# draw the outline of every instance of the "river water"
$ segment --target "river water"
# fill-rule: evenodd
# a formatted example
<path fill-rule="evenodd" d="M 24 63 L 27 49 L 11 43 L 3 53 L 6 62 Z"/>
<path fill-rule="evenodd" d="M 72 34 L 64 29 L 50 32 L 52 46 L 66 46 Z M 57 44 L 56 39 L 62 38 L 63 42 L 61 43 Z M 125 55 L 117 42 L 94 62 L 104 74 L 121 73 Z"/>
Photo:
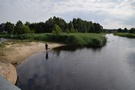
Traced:
<path fill-rule="evenodd" d="M 21 88 L 23 90 L 135 90 L 135 39 L 131 39 L 122 37 L 115 36 L 112 34 L 107 34 L 106 36 L 108 40 L 107 41 L 107 45 L 102 48 L 95 49 L 89 48 L 69 49 L 68 47 L 64 48 L 60 48 L 52 50 L 47 51 L 49 52 L 44 51 L 35 54 L 29 57 L 22 63 L 16 67 L 17 69 L 18 77 L 17 86 Z"/>

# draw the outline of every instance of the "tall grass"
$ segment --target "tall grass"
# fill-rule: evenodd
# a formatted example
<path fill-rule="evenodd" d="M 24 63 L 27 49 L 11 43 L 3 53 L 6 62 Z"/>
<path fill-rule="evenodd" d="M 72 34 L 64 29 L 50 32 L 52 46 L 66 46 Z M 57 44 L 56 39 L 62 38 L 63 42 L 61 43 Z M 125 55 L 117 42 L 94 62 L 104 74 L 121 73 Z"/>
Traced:
<path fill-rule="evenodd" d="M 102 35 L 101 34 L 87 33 L 73 33 L 69 34 L 63 33 L 59 35 L 54 35 L 50 33 L 46 33 L 48 34 L 26 34 L 19 36 L 19 38 L 22 37 L 25 39 L 37 40 L 44 41 L 54 42 L 63 43 L 68 44 L 66 45 L 81 46 L 96 47 L 100 47 L 104 46 L 106 42 L 106 38 Z"/>
<path fill-rule="evenodd" d="M 122 37 L 135 38 L 135 34 L 131 33 L 114 33 L 114 35 L 121 36 Z"/>
<path fill-rule="evenodd" d="M 50 33 L 45 33 L 43 34 L 25 34 L 17 36 L 14 36 L 15 39 L 21 39 L 23 36 L 23 39 L 33 40 L 42 41 L 53 42 L 64 43 L 68 45 L 75 46 L 79 46 L 84 47 L 82 46 L 93 47 L 100 47 L 104 46 L 106 42 L 106 38 L 101 34 L 89 33 L 74 33 L 66 34 L 68 33 L 63 33 L 59 35 L 54 35 Z"/>

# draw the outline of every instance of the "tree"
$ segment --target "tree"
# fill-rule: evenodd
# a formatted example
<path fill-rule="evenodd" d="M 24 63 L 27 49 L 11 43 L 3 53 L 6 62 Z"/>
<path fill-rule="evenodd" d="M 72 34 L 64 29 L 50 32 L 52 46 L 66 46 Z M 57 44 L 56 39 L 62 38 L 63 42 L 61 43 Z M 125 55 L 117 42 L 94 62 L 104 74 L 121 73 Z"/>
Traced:
<path fill-rule="evenodd" d="M 128 32 L 127 28 L 124 28 L 124 32 Z"/>
<path fill-rule="evenodd" d="M 135 28 L 131 28 L 129 31 L 129 33 L 135 33 Z"/>
<path fill-rule="evenodd" d="M 62 31 L 60 27 L 56 24 L 55 24 L 53 28 L 52 33 L 55 35 L 61 35 L 59 34 L 63 32 Z"/>
<path fill-rule="evenodd" d="M 55 24 L 56 24 L 60 27 L 63 32 L 67 29 L 67 24 L 64 19 L 62 19 L 58 17 L 53 16 L 55 17 L 48 19 L 45 23 L 45 32 L 52 32 L 52 30 Z"/>
<path fill-rule="evenodd" d="M 118 32 L 122 32 L 122 29 L 120 28 L 119 27 Z"/>
<path fill-rule="evenodd" d="M 26 21 L 25 25 L 30 26 L 30 22 Z"/>
<path fill-rule="evenodd" d="M 20 34 L 29 33 L 31 33 L 31 30 L 30 29 L 27 25 L 23 25 L 21 29 L 20 30 Z"/>
<path fill-rule="evenodd" d="M 5 25 L 5 30 L 6 30 L 8 34 L 13 34 L 14 28 L 14 24 L 13 24 L 9 22 L 8 21 Z"/>
<path fill-rule="evenodd" d="M 20 30 L 22 29 L 23 25 L 24 24 L 20 21 L 19 20 L 16 24 L 15 29 L 13 33 L 16 34 L 21 34 Z"/>
<path fill-rule="evenodd" d="M 38 22 L 40 23 L 36 23 L 35 28 L 35 33 L 44 33 L 45 31 L 45 23 L 43 22 Z"/>
<path fill-rule="evenodd" d="M 36 23 L 31 23 L 29 26 L 30 30 L 35 33 L 36 32 L 35 27 L 36 27 Z"/>
<path fill-rule="evenodd" d="M 67 28 L 65 32 L 69 34 L 70 32 L 68 28 Z"/>
<path fill-rule="evenodd" d="M 70 20 L 70 23 L 68 25 L 69 30 L 72 32 L 74 30 L 74 26 L 72 22 Z"/>
<path fill-rule="evenodd" d="M 94 24 L 95 32 L 98 33 L 100 33 L 102 30 L 102 26 L 99 25 L 101 24 L 95 23 Z"/>

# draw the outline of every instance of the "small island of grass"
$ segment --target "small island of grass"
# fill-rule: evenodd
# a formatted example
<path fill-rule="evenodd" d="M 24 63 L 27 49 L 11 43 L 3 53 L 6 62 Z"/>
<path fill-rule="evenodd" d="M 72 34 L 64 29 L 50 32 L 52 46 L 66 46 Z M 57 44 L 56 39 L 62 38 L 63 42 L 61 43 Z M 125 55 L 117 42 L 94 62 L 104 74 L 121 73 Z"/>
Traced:
<path fill-rule="evenodd" d="M 48 34 L 24 34 L 18 37 L 23 37 L 24 39 L 35 40 L 50 42 L 62 43 L 72 46 L 83 47 L 87 46 L 85 47 L 100 47 L 104 46 L 106 42 L 106 38 L 101 34 L 89 33 L 73 33 L 69 34 L 63 33 L 59 35 L 54 35 L 50 33 L 46 33 Z"/>

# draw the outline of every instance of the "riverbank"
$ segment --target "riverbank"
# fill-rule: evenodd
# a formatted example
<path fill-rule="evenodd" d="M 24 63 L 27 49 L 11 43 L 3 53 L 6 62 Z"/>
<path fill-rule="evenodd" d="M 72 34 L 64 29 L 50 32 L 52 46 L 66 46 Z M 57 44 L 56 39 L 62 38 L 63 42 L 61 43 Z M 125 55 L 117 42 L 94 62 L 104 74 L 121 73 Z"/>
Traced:
<path fill-rule="evenodd" d="M 5 47 L 1 48 L 0 49 L 1 49 L 0 52 L 0 62 L 6 63 L 10 63 L 14 65 L 17 65 L 24 61 L 26 58 L 35 53 L 45 50 L 45 43 L 41 42 L 23 42 L 17 43 L 19 42 L 15 43 L 17 42 L 5 42 Z M 56 47 L 63 46 L 63 44 L 55 43 L 48 43 L 49 48 L 51 49 Z"/>
<path fill-rule="evenodd" d="M 122 37 L 135 38 L 135 34 L 131 33 L 114 33 L 114 35 L 121 36 Z"/>
<path fill-rule="evenodd" d="M 50 42 L 63 43 L 70 46 L 81 47 L 91 47 L 98 48 L 103 47 L 106 43 L 106 39 L 103 33 L 62 33 L 58 35 L 55 35 L 51 33 L 43 33 L 39 34 L 29 33 L 31 34 L 27 33 L 29 34 L 15 35 L 14 35 L 13 39 L 22 39 L 23 37 L 23 40 L 36 41 Z M 0 37 L 7 38 L 11 38 L 10 35 L 4 35 L 0 36 Z"/>
<path fill-rule="evenodd" d="M 45 50 L 45 43 L 41 42 L 30 42 L 22 41 L 18 42 L 7 40 L 9 41 L 7 41 L 2 44 L 1 43 L 0 50 L 0 76 L 4 77 L 4 78 L 10 82 L 10 83 L 15 84 L 17 79 L 17 74 L 16 70 L 14 66 L 18 65 L 19 64 L 25 60 L 26 58 L 35 53 Z M 51 49 L 57 47 L 62 46 L 65 44 L 53 43 L 48 43 L 48 44 L 49 47 L 47 48 Z"/>

